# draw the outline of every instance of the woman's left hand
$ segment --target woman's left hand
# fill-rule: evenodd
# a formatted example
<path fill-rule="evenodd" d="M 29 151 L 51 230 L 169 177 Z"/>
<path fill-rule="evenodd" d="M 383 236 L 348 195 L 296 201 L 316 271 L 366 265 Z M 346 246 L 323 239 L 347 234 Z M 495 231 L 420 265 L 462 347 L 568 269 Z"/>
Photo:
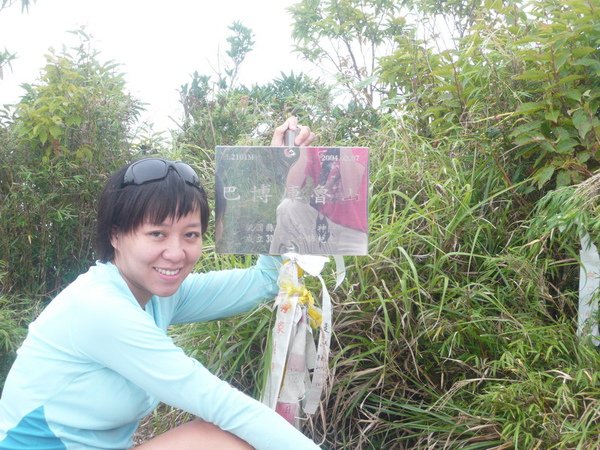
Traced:
<path fill-rule="evenodd" d="M 281 125 L 275 129 L 271 143 L 271 146 L 284 146 L 284 141 L 285 133 L 288 129 L 297 132 L 294 142 L 294 146 L 307 146 L 315 140 L 315 135 L 308 126 L 299 126 L 297 117 L 291 116 Z"/>

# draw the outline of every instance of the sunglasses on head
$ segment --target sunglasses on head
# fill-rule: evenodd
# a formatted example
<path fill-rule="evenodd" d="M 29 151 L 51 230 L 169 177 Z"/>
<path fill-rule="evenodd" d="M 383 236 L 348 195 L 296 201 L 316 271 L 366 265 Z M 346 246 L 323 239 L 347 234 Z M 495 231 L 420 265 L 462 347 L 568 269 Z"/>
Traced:
<path fill-rule="evenodd" d="M 174 170 L 185 182 L 197 188 L 201 188 L 199 178 L 195 171 L 188 164 L 178 161 L 171 161 L 158 158 L 146 158 L 135 162 L 130 165 L 125 173 L 121 187 L 132 185 L 141 185 L 147 183 L 159 181 L 166 178 L 170 170 Z"/>

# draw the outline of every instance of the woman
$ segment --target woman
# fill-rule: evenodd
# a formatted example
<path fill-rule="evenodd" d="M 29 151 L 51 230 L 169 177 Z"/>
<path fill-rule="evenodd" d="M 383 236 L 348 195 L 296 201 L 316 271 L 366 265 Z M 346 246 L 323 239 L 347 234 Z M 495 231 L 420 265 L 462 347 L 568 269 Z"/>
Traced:
<path fill-rule="evenodd" d="M 210 374 L 204 367 L 173 344 L 165 331 L 170 324 L 218 319 L 246 311 L 275 296 L 279 260 L 261 255 L 253 268 L 197 274 L 190 273 L 202 253 L 202 235 L 206 232 L 209 212 L 206 195 L 194 170 L 184 163 L 151 158 L 138 161 L 124 167 L 109 179 L 101 196 L 98 211 L 98 262 L 60 293 L 30 326 L 28 335 L 7 378 L 0 403 L 0 449 L 125 449 L 131 447 L 133 435 L 141 419 L 155 408 L 160 401 L 192 413 L 200 418 L 169 431 L 139 446 L 141 450 L 176 449 L 313 449 L 318 447 L 273 411 Z M 282 146 L 285 129 L 296 129 L 296 119 L 292 118 L 276 129 L 272 144 Z M 295 144 L 306 145 L 315 138 L 308 128 L 302 127 Z"/>

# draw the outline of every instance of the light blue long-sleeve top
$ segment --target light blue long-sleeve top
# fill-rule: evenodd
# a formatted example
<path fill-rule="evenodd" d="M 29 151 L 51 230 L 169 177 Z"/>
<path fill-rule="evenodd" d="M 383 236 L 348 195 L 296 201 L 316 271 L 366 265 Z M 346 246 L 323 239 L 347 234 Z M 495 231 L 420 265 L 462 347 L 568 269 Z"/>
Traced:
<path fill-rule="evenodd" d="M 0 450 L 31 449 L 59 450 L 93 449 L 129 449 L 140 420 L 154 409 L 160 401 L 189 412 L 236 435 L 258 449 L 297 450 L 319 448 L 272 410 L 213 375 L 198 361 L 185 355 L 165 332 L 171 324 L 219 319 L 250 310 L 262 301 L 273 298 L 277 291 L 278 259 L 261 255 L 255 267 L 189 275 L 174 295 L 166 298 L 152 297 L 143 310 L 112 263 L 97 263 L 59 294 L 30 326 L 28 334 L 8 375 L 0 401 Z"/>

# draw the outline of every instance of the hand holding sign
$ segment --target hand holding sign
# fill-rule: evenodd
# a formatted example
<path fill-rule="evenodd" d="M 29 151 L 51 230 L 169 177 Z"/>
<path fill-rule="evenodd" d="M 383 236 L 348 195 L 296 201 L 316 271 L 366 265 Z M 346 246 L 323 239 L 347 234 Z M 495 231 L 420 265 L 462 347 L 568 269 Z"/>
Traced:
<path fill-rule="evenodd" d="M 284 123 L 276 128 L 271 142 L 271 146 L 308 146 L 314 141 L 316 137 L 309 127 L 299 125 L 296 116 L 291 116 Z M 294 135 L 294 143 L 289 143 L 285 142 L 285 136 L 287 131 L 292 131 Z"/>
<path fill-rule="evenodd" d="M 275 304 L 277 311 L 272 337 L 271 364 L 263 401 L 298 427 L 301 405 L 305 414 L 314 414 L 327 380 L 330 339 L 332 331 L 332 308 L 328 292 L 320 272 L 329 255 L 335 255 L 339 271 L 344 273 L 342 255 L 367 255 L 368 148 L 359 147 L 308 147 L 316 139 L 309 127 L 299 125 L 296 117 L 291 117 L 275 130 L 270 147 L 220 146 L 216 148 L 217 178 L 217 228 L 216 251 L 222 253 L 254 254 L 261 253 L 285 255 L 286 262 L 279 272 L 279 292 Z M 305 289 L 303 272 L 319 278 L 322 288 L 321 310 L 316 307 L 313 296 Z M 338 276 L 337 285 L 344 279 Z"/>
<path fill-rule="evenodd" d="M 275 146 L 267 147 L 218 146 L 216 150 L 217 180 L 216 227 L 219 231 L 216 241 L 216 250 L 220 253 L 255 254 L 283 254 L 289 252 L 318 255 L 367 255 L 368 148 L 358 147 L 307 147 L 316 137 L 308 127 L 298 125 L 296 117 L 291 117 L 275 130 L 272 141 Z M 296 146 L 283 146 L 287 131 L 297 132 L 294 141 Z"/>

